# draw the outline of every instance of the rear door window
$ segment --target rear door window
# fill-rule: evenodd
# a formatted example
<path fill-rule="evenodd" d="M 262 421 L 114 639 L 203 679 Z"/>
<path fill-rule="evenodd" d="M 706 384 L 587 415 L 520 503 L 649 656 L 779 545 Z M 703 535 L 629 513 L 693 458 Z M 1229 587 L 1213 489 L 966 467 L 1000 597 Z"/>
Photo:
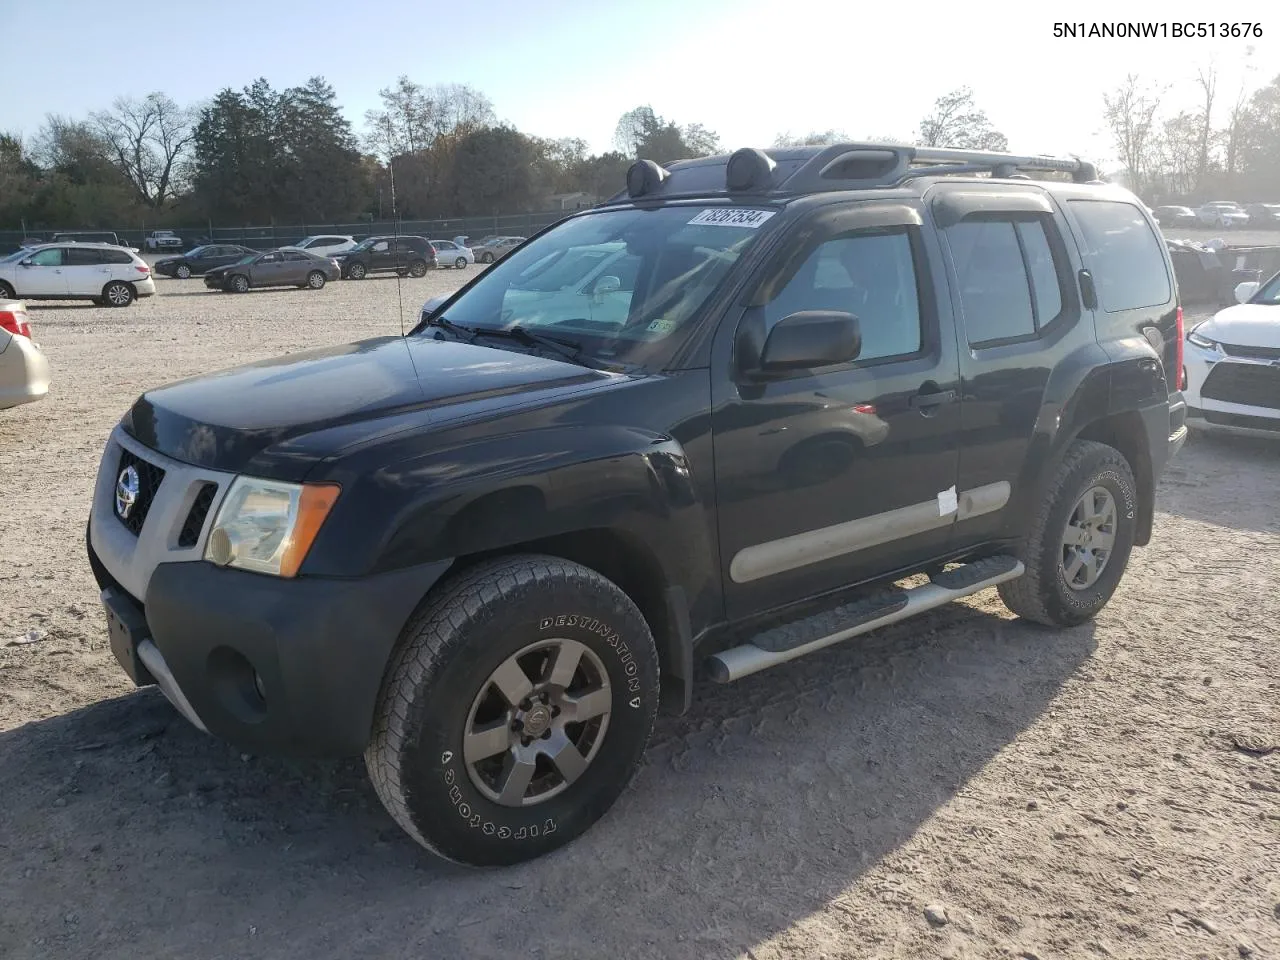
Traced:
<path fill-rule="evenodd" d="M 1100 305 L 1108 313 L 1166 304 L 1173 293 L 1159 239 L 1136 206 L 1119 201 L 1090 200 L 1070 200 L 1070 207 L 1082 231 L 1087 262 L 1094 279 Z"/>
<path fill-rule="evenodd" d="M 69 266 L 96 266 L 107 262 L 104 255 L 108 252 L 100 249 L 88 247 L 78 247 L 76 248 L 69 248 L 66 252 L 64 263 Z"/>

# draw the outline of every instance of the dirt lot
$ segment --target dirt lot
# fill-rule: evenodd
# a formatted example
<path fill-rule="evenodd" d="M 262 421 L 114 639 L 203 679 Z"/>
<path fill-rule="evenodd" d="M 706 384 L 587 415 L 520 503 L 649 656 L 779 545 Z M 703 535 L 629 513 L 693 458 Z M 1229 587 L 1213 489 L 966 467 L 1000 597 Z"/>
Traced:
<path fill-rule="evenodd" d="M 497 872 L 468 871 L 433 861 L 397 831 L 365 781 L 361 762 L 293 762 L 242 755 L 188 727 L 154 690 L 132 691 L 111 658 L 82 544 L 91 483 L 105 436 L 124 409 L 147 386 L 239 362 L 399 330 L 397 283 L 385 280 L 237 296 L 207 294 L 198 281 L 160 281 L 162 295 L 123 312 L 76 305 L 34 306 L 31 319 L 57 373 L 49 399 L 0 416 L 0 958 L 645 957 L 1280 957 L 1280 772 L 1277 650 L 1280 633 L 1280 446 L 1193 439 L 1162 483 L 1154 545 L 1137 553 L 1119 594 L 1096 624 L 1056 634 L 1021 625 L 991 595 L 722 688 L 700 688 L 691 716 L 661 722 L 642 774 L 614 811 L 575 845 L 535 864 Z M 461 278 L 445 272 L 403 284 L 406 315 Z"/>

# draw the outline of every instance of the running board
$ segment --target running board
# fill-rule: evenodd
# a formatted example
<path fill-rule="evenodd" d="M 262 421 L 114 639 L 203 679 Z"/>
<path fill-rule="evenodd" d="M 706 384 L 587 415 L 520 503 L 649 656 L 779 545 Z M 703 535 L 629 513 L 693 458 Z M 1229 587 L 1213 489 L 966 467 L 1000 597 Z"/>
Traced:
<path fill-rule="evenodd" d="M 994 556 L 934 575 L 929 583 L 909 589 L 895 587 L 807 618 L 766 631 L 749 643 L 712 655 L 707 662 L 711 678 L 718 683 L 728 683 L 881 627 L 901 621 L 1022 575 L 1025 571 L 1024 565 L 1012 556 Z"/>

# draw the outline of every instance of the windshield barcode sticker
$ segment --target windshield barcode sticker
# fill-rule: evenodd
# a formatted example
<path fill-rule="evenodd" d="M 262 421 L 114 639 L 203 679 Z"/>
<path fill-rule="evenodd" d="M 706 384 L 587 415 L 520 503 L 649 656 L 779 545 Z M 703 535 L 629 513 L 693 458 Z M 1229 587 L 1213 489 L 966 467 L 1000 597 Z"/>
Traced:
<path fill-rule="evenodd" d="M 749 228 L 754 229 L 758 228 L 770 218 L 775 215 L 775 211 L 755 210 L 735 208 L 716 208 L 704 210 L 689 221 L 689 225 L 712 225 Z"/>

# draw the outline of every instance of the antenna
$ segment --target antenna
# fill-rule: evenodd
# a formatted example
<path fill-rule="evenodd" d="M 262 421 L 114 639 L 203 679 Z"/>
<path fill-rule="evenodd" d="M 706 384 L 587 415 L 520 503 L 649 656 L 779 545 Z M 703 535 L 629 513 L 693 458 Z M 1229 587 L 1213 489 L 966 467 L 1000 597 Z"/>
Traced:
<path fill-rule="evenodd" d="M 404 278 L 402 274 L 402 269 L 407 272 L 407 257 L 403 269 L 399 264 L 403 250 L 399 242 L 400 236 L 400 226 L 396 201 L 394 166 L 394 151 L 388 151 L 388 166 L 390 182 L 391 206 L 391 213 L 393 221 L 393 233 L 396 252 L 397 266 L 395 273 L 396 279 L 400 330 L 402 339 L 406 334 L 403 305 L 402 283 Z"/>

